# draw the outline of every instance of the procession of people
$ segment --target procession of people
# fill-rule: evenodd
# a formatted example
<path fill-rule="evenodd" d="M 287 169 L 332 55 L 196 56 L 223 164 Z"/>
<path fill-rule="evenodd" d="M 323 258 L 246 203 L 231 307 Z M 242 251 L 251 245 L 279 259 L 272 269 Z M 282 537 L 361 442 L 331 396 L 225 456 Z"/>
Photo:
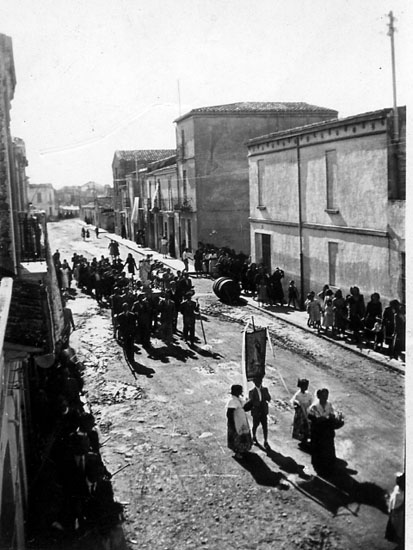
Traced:
<path fill-rule="evenodd" d="M 122 260 L 118 242 L 112 239 L 108 246 L 109 257 L 103 256 L 90 260 L 75 252 L 70 260 L 61 261 L 59 250 L 53 256 L 58 280 L 64 299 L 70 294 L 73 285 L 92 296 L 101 306 L 110 308 L 114 337 L 124 349 L 126 359 L 131 362 L 140 345 L 148 351 L 153 347 L 152 338 L 160 339 L 169 347 L 177 337 L 193 346 L 197 340 L 195 331 L 199 310 L 192 281 L 187 269 L 174 272 L 149 254 L 137 261 L 131 252 Z M 295 392 L 290 401 L 294 413 L 292 417 L 292 439 L 297 440 L 301 450 L 309 453 L 315 475 L 326 478 L 335 472 L 338 464 L 335 447 L 336 431 L 344 425 L 344 417 L 329 400 L 329 390 L 324 386 L 313 393 L 309 391 L 309 379 L 299 378 Z M 319 294 L 310 293 L 306 305 L 312 325 L 319 330 L 340 327 L 338 311 L 349 322 L 355 334 L 360 330 L 360 319 L 376 337 L 375 341 L 380 342 L 378 326 L 379 319 L 393 327 L 392 351 L 400 354 L 404 348 L 402 338 L 401 304 L 395 301 L 382 311 L 379 294 L 374 293 L 366 309 L 363 297 L 357 287 L 351 287 L 349 296 L 344 300 L 341 291 L 332 292 L 326 284 Z M 247 400 L 243 400 L 244 386 L 234 383 L 230 389 L 230 397 L 226 406 L 227 432 L 227 445 L 238 461 L 244 461 L 256 445 L 271 454 L 271 426 L 268 421 L 271 393 L 264 384 L 264 374 L 251 379 L 254 385 L 248 393 Z M 271 278 L 261 266 L 253 280 L 259 302 L 271 299 L 273 303 L 285 303 L 282 282 L 285 273 L 278 267 Z M 294 281 L 290 281 L 287 293 L 290 306 L 297 308 L 298 292 Z M 212 259 L 212 251 L 207 253 L 208 271 L 211 260 L 215 260 L 214 269 L 232 256 L 226 252 Z M 204 253 L 195 258 L 195 271 L 205 264 Z M 73 318 L 66 309 L 66 318 L 71 330 L 75 329 Z M 179 314 L 182 318 L 182 331 L 178 330 Z"/>

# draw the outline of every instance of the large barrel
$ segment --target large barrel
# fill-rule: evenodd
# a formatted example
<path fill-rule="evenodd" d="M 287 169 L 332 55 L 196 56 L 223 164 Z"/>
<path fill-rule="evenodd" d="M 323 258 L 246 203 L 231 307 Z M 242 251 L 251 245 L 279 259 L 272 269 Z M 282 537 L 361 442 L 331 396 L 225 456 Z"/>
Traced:
<path fill-rule="evenodd" d="M 237 282 L 230 278 L 224 277 L 219 277 L 213 284 L 213 290 L 216 295 L 224 302 L 230 303 L 235 301 L 239 298 L 241 291 L 240 285 Z"/>

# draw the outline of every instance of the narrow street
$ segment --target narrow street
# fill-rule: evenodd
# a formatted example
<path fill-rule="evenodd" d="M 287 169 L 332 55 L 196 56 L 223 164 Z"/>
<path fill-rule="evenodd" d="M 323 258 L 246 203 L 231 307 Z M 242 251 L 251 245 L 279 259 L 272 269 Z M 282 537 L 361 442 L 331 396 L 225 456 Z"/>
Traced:
<path fill-rule="evenodd" d="M 248 306 L 229 306 L 221 303 L 212 291 L 212 280 L 193 278 L 201 310 L 206 343 L 199 320 L 197 324 L 198 343 L 192 348 L 177 336 L 170 347 L 152 337 L 154 351 L 150 356 L 142 347 L 134 361 L 153 371 L 151 376 L 134 374 L 126 362 L 121 348 L 113 337 L 110 310 L 99 307 L 93 298 L 79 291 L 68 305 L 72 310 L 76 327 L 71 337 L 71 345 L 85 366 L 85 392 L 101 433 L 102 455 L 109 471 L 116 474 L 112 479 L 116 498 L 124 505 L 126 519 L 123 526 L 128 548 L 233 550 L 238 549 L 285 549 L 390 550 L 395 547 L 384 539 L 386 522 L 385 493 L 392 491 L 396 471 L 403 470 L 404 410 L 404 376 L 385 367 L 292 326 Z M 265 384 L 271 393 L 269 436 L 271 451 L 255 446 L 246 461 L 236 461 L 226 446 L 226 425 L 225 406 L 231 384 L 241 383 L 241 338 L 246 323 L 252 316 L 256 326 L 269 326 L 274 354 L 267 348 L 267 373 Z M 309 454 L 301 451 L 291 437 L 293 410 L 289 402 L 299 377 L 309 378 L 312 393 L 323 386 L 329 388 L 332 405 L 345 415 L 345 426 L 336 432 L 336 450 L 341 462 L 340 474 L 332 483 L 315 476 Z M 62 259 L 70 260 L 75 251 L 90 259 L 108 254 L 109 240 L 105 234 L 82 241 L 79 219 L 47 224 L 52 253 L 59 248 Z M 121 245 L 121 256 L 124 260 L 130 250 Z"/>

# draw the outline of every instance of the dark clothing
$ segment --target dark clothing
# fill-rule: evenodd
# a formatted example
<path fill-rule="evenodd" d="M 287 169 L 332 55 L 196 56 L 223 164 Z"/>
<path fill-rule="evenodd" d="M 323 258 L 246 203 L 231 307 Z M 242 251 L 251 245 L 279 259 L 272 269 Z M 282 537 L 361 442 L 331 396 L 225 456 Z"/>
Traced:
<path fill-rule="evenodd" d="M 365 316 L 364 320 L 365 328 L 372 329 L 376 321 L 376 317 L 382 318 L 382 305 L 380 301 L 371 301 L 367 303 Z"/>
<path fill-rule="evenodd" d="M 259 388 L 255 387 L 249 392 L 249 401 L 245 404 L 244 409 L 251 412 L 253 423 L 252 430 L 252 434 L 254 441 L 256 438 L 256 431 L 261 423 L 264 439 L 266 443 L 268 434 L 268 423 L 267 419 L 268 411 L 268 403 L 271 399 L 268 389 L 264 386 Z M 259 394 L 259 389 L 261 393 L 261 398 Z"/>
<path fill-rule="evenodd" d="M 363 295 L 360 294 L 355 296 L 351 295 L 347 297 L 348 310 L 349 314 L 349 329 L 356 333 L 364 328 L 363 320 L 365 313 L 365 306 L 364 299 Z"/>
<path fill-rule="evenodd" d="M 132 256 L 127 258 L 125 264 L 125 268 L 127 265 L 128 272 L 133 275 L 134 275 L 135 271 L 135 269 L 138 269 L 135 259 Z"/>
<path fill-rule="evenodd" d="M 334 424 L 334 420 L 330 418 L 316 418 L 309 413 L 309 418 L 311 422 L 311 461 L 315 471 L 321 474 L 330 472 L 334 469 L 336 461 L 335 446 L 334 441 L 335 435 Z"/>
<path fill-rule="evenodd" d="M 181 304 L 181 312 L 183 316 L 183 336 L 185 340 L 190 339 L 191 343 L 194 343 L 195 337 L 195 323 L 196 315 L 199 311 L 199 307 L 197 303 L 189 298 Z"/>
<path fill-rule="evenodd" d="M 268 414 L 268 403 L 271 399 L 268 389 L 265 387 L 260 387 L 261 395 L 261 400 L 259 394 L 258 390 L 256 387 L 249 391 L 249 399 L 247 403 L 244 408 L 251 411 L 252 417 L 261 417 Z"/>

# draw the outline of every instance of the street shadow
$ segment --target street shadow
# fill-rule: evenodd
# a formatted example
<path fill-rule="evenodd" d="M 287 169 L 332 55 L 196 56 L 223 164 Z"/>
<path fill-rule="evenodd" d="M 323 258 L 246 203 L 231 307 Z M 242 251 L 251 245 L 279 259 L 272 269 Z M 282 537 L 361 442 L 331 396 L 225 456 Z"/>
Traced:
<path fill-rule="evenodd" d="M 267 304 L 262 308 L 264 309 L 272 312 L 287 315 L 291 315 L 289 314 L 294 313 L 301 310 L 294 309 L 293 307 L 285 305 L 271 305 Z"/>
<path fill-rule="evenodd" d="M 338 461 L 337 467 L 331 473 L 315 476 L 308 480 L 299 481 L 296 486 L 300 491 L 317 501 L 335 516 L 338 515 L 339 510 L 344 508 L 353 515 L 357 516 L 361 505 L 369 506 L 377 509 L 387 515 L 387 491 L 375 483 L 371 482 L 359 482 L 352 477 L 357 471 L 347 468 L 344 461 Z M 355 504 L 356 508 L 353 510 L 349 506 Z"/>
<path fill-rule="evenodd" d="M 156 371 L 153 369 L 145 366 L 141 364 L 133 359 L 127 359 L 128 365 L 135 378 L 136 376 L 134 375 L 143 375 L 149 377 L 147 378 L 152 378 L 154 374 Z"/>
<path fill-rule="evenodd" d="M 202 345 L 198 345 L 195 343 L 191 345 L 191 349 L 195 351 L 198 354 L 204 357 L 206 357 L 216 359 L 222 358 L 222 355 L 218 353 L 212 351 L 212 346 L 206 345 L 208 344 Z"/>
<path fill-rule="evenodd" d="M 296 474 L 302 479 L 306 480 L 311 479 L 311 476 L 305 473 L 304 470 L 305 466 L 299 464 L 291 457 L 287 457 L 276 451 L 272 449 L 266 449 L 260 445 L 258 445 L 262 450 L 266 452 L 268 457 L 276 464 L 278 465 L 280 469 L 288 474 Z"/>
<path fill-rule="evenodd" d="M 184 348 L 174 343 L 164 344 L 160 346 L 156 347 L 153 346 L 145 348 L 148 354 L 148 358 L 165 363 L 170 363 L 170 358 L 174 358 L 178 361 L 185 363 L 189 359 L 197 359 L 196 354 L 190 349 Z"/>
<path fill-rule="evenodd" d="M 128 352 L 120 342 L 121 347 L 122 347 L 125 360 L 134 378 L 136 378 L 136 375 L 143 375 L 151 378 L 155 372 L 155 370 L 140 363 L 135 360 L 135 354 L 139 348 L 135 345 L 133 352 Z"/>
<path fill-rule="evenodd" d="M 289 487 L 280 482 L 285 478 L 282 473 L 272 471 L 262 459 L 261 457 L 254 453 L 249 452 L 245 454 L 243 458 L 238 458 L 234 457 L 235 460 L 252 475 L 257 484 L 270 487 L 278 487 L 282 489 L 286 489 Z"/>

